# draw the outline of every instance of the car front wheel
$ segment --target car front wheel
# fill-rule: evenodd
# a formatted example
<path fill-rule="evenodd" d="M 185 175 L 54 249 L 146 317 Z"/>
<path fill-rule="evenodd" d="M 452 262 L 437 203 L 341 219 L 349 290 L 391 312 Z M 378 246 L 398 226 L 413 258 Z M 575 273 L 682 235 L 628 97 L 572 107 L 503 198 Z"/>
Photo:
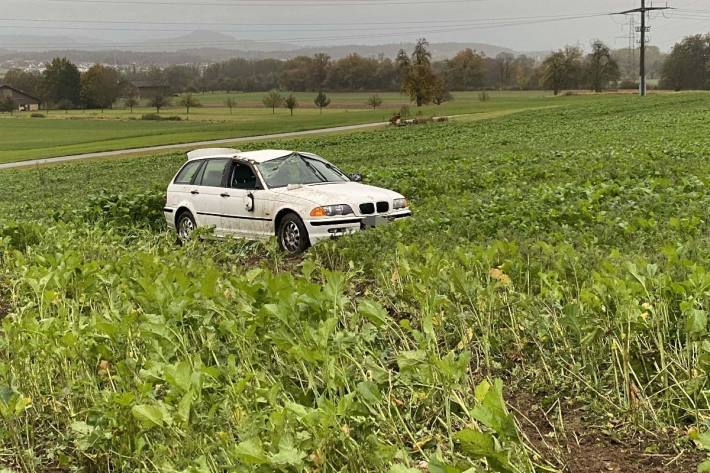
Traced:
<path fill-rule="evenodd" d="M 196 228 L 196 223 L 192 214 L 188 211 L 183 211 L 179 216 L 177 220 L 177 230 L 178 236 L 181 241 L 189 240 L 192 234 Z"/>
<path fill-rule="evenodd" d="M 281 221 L 279 227 L 277 236 L 281 249 L 291 254 L 296 254 L 301 253 L 307 249 L 309 244 L 309 240 L 308 233 L 301 219 L 295 213 L 288 213 Z"/>

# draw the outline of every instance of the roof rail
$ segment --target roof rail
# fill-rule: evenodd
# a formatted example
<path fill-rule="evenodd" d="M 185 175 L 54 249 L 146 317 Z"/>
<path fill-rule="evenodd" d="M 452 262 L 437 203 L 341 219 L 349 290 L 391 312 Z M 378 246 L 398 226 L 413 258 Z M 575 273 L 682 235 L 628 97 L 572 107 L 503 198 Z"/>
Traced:
<path fill-rule="evenodd" d="M 186 154 L 188 161 L 201 158 L 218 157 L 231 157 L 241 152 L 239 150 L 231 148 L 204 148 L 191 151 Z"/>

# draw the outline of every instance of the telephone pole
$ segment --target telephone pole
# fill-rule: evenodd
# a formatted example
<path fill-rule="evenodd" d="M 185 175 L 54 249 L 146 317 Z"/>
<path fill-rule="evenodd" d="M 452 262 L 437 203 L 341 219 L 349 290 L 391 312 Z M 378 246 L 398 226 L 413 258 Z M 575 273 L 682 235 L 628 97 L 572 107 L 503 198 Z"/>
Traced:
<path fill-rule="evenodd" d="M 617 14 L 623 14 L 640 13 L 641 19 L 641 26 L 637 29 L 640 33 L 640 86 L 639 88 L 640 96 L 646 96 L 646 80 L 645 57 L 646 33 L 650 31 L 650 27 L 646 26 L 647 13 L 651 11 L 660 10 L 665 10 L 672 9 L 669 7 L 660 7 L 646 6 L 646 0 L 641 0 L 641 7 L 639 8 L 620 12 Z"/>

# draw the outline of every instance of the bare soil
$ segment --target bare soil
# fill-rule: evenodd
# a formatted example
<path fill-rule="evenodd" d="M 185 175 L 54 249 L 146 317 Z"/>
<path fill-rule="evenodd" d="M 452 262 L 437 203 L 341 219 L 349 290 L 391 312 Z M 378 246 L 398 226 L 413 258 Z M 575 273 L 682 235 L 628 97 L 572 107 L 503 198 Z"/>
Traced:
<path fill-rule="evenodd" d="M 639 433 L 626 429 L 597 425 L 585 417 L 584 409 L 559 406 L 546 412 L 535 397 L 526 393 L 517 393 L 508 401 L 526 438 L 539 452 L 542 460 L 567 473 L 691 473 L 697 471 L 697 465 L 707 458 L 690 444 L 683 446 L 677 441 L 683 433 L 654 435 L 650 433 Z"/>

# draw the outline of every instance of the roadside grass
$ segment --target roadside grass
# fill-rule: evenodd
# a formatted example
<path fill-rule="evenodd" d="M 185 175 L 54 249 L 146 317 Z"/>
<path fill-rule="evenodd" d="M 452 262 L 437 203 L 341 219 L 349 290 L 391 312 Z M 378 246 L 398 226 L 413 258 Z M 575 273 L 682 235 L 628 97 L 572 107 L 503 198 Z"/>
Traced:
<path fill-rule="evenodd" d="M 0 279 L 9 281 L 10 311 L 2 323 L 0 342 L 0 457 L 26 472 L 57 468 L 99 471 L 160 471 L 289 470 L 413 472 L 418 470 L 511 472 L 560 471 L 581 465 L 613 471 L 653 471 L 689 471 L 700 458 L 693 450 L 705 440 L 710 404 L 708 309 L 710 171 L 709 94 L 600 98 L 567 106 L 522 112 L 489 120 L 447 123 L 244 145 L 244 149 L 271 147 L 302 149 L 321 154 L 348 172 L 363 172 L 367 183 L 395 189 L 411 199 L 413 219 L 315 246 L 303 259 L 287 260 L 270 244 L 205 239 L 180 247 L 161 225 L 164 187 L 185 157 L 176 153 L 140 159 L 120 159 L 0 172 Z M 542 418 L 540 439 L 533 441 L 529 421 Z M 517 425 L 502 401 L 504 393 L 519 413 Z M 584 449 L 588 438 L 599 439 L 603 447 Z M 603 452 L 633 444 L 637 450 Z"/>

